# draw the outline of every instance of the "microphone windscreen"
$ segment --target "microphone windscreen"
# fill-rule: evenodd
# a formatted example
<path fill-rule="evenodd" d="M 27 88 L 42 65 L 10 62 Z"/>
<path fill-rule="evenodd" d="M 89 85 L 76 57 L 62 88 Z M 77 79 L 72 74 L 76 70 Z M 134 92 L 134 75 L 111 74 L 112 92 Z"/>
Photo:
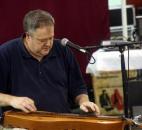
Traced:
<path fill-rule="evenodd" d="M 64 38 L 61 40 L 61 44 L 64 46 L 66 46 L 68 41 L 70 41 L 66 38 Z"/>

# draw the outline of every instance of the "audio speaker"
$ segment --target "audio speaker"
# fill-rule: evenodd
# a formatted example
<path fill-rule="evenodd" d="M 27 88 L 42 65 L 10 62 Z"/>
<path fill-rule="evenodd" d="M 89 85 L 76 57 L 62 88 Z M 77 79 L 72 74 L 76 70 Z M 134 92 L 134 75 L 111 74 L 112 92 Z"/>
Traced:
<path fill-rule="evenodd" d="M 134 118 L 135 116 L 142 115 L 142 80 L 135 80 L 133 81 L 129 81 L 128 84 L 128 99 L 129 107 L 131 111 L 132 117 Z M 138 127 L 133 126 L 132 125 L 131 130 L 142 130 L 142 128 L 138 128 Z"/>
<path fill-rule="evenodd" d="M 128 84 L 128 93 L 129 105 L 133 107 L 134 106 L 142 106 L 142 80 L 136 80 L 134 81 L 129 81 Z"/>

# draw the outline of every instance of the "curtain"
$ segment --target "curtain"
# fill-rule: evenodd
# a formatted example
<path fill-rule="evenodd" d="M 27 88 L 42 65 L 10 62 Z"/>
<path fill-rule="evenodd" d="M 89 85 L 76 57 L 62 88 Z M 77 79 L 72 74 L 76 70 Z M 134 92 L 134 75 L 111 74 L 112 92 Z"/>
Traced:
<path fill-rule="evenodd" d="M 10 0 L 12 1 L 6 0 L 1 0 L 0 9 L 0 44 L 8 40 L 15 38 L 23 34 L 22 22 L 24 15 L 30 10 L 37 9 L 41 9 L 49 11 L 53 16 L 55 19 L 55 37 L 57 38 L 61 38 L 65 37 L 69 39 L 71 41 L 81 46 L 98 45 L 99 45 L 101 41 L 105 39 L 109 39 L 110 35 L 109 26 L 109 20 L 108 1 L 106 0 L 33 0 Z M 85 55 L 75 51 L 76 56 L 80 64 L 84 77 L 87 79 L 87 77 L 85 73 L 86 66 L 88 62 Z"/>

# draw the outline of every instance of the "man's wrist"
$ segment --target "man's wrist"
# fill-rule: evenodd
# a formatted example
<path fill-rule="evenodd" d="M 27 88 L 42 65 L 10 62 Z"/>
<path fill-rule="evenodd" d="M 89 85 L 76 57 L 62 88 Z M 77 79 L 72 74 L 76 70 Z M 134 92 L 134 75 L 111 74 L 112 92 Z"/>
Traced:
<path fill-rule="evenodd" d="M 76 97 L 76 101 L 79 106 L 85 102 L 89 102 L 89 99 L 87 94 L 81 94 Z"/>

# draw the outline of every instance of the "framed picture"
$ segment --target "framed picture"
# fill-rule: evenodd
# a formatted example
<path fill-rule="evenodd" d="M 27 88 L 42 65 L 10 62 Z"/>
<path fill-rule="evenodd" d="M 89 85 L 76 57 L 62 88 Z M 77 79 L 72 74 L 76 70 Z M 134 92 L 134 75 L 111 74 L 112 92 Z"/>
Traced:
<path fill-rule="evenodd" d="M 113 71 L 109 72 L 99 72 L 101 73 L 97 76 L 94 76 L 92 77 L 93 81 L 93 87 L 94 91 L 95 99 L 96 104 L 100 107 L 101 113 L 101 114 L 106 115 L 119 115 L 124 113 L 124 108 L 123 91 L 122 80 L 122 76 L 120 71 Z M 129 76 L 132 77 L 136 77 L 137 75 L 137 71 L 133 70 L 135 71 L 130 71 Z"/>

